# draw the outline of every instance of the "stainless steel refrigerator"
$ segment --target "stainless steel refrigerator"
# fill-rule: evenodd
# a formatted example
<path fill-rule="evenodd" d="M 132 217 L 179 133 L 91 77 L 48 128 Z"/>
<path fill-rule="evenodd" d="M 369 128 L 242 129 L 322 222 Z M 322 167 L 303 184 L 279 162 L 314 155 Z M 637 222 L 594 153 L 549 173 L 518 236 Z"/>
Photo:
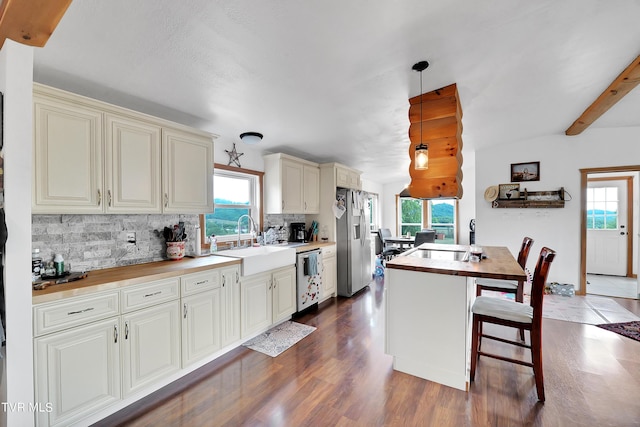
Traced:
<path fill-rule="evenodd" d="M 341 217 L 336 219 L 337 247 L 337 261 L 338 274 L 337 291 L 338 295 L 349 297 L 367 286 L 372 281 L 371 256 L 371 236 L 369 224 L 368 201 L 365 193 L 358 191 L 346 189 L 338 189 L 336 193 L 338 205 L 343 205 L 345 209 Z"/>

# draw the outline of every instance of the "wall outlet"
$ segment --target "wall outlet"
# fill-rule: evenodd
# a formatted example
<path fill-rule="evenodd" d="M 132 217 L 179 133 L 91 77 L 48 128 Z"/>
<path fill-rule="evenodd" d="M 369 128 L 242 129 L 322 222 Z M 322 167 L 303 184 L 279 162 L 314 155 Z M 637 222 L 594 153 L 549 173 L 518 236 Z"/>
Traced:
<path fill-rule="evenodd" d="M 128 243 L 136 244 L 136 233 L 134 232 L 127 232 L 126 236 L 127 242 Z"/>

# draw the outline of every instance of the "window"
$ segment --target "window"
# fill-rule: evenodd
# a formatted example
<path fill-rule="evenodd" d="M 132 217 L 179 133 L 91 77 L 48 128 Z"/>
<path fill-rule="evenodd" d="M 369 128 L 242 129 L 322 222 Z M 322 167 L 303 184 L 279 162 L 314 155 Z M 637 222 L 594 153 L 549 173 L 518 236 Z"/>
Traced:
<path fill-rule="evenodd" d="M 618 228 L 618 188 L 614 187 L 595 187 L 593 188 L 587 188 L 587 229 L 602 230 Z"/>
<path fill-rule="evenodd" d="M 376 231 L 381 227 L 379 221 L 379 212 L 378 195 L 369 193 L 368 196 L 368 207 L 369 217 L 370 231 L 372 232 Z"/>
<path fill-rule="evenodd" d="M 435 230 L 437 235 L 436 243 L 453 244 L 457 242 L 457 201 L 454 199 L 446 199 L 424 200 L 403 197 L 398 199 L 399 223 L 399 231 L 401 235 L 405 235 L 409 233 L 414 236 L 416 232 L 426 229 Z"/>
<path fill-rule="evenodd" d="M 423 201 L 418 199 L 408 198 L 400 198 L 399 212 L 400 222 L 399 226 L 400 234 L 404 236 L 408 233 L 414 236 L 416 232 L 420 231 L 423 228 L 427 228 L 423 224 Z"/>
<path fill-rule="evenodd" d="M 261 195 L 261 173 L 247 170 L 234 170 L 237 168 L 225 167 L 216 164 L 214 171 L 214 213 L 202 215 L 202 226 L 204 236 L 216 235 L 219 241 L 228 241 L 236 239 L 238 234 L 238 219 L 243 215 L 250 215 L 254 220 L 258 228 L 257 233 L 262 228 L 260 215 Z M 248 220 L 243 219 L 241 225 L 242 239 L 249 239 L 250 224 Z"/>
<path fill-rule="evenodd" d="M 453 199 L 428 200 L 428 219 L 426 228 L 435 230 L 438 236 L 437 243 L 452 244 L 456 243 L 456 229 L 457 231 L 456 218 L 457 202 Z"/>

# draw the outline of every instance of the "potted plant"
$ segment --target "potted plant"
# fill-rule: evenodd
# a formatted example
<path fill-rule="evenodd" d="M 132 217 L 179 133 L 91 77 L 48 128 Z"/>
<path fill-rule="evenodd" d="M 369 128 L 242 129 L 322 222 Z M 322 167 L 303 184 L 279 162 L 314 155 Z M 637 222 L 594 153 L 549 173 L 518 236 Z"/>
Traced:
<path fill-rule="evenodd" d="M 182 221 L 170 228 L 171 227 L 164 227 L 163 234 L 167 245 L 166 254 L 167 258 L 171 260 L 178 260 L 183 258 L 185 254 L 185 243 L 187 235 L 186 234 L 184 224 Z"/>

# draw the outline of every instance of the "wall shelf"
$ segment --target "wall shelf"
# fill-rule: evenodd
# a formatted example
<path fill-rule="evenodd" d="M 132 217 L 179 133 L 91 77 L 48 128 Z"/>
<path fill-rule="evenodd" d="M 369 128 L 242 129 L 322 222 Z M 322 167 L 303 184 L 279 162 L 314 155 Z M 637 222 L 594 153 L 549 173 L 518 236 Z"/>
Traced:
<path fill-rule="evenodd" d="M 563 187 L 558 190 L 552 191 L 539 191 L 535 192 L 524 189 L 520 194 L 520 198 L 516 199 L 497 199 L 492 202 L 492 208 L 563 208 L 565 204 L 565 192 Z"/>

